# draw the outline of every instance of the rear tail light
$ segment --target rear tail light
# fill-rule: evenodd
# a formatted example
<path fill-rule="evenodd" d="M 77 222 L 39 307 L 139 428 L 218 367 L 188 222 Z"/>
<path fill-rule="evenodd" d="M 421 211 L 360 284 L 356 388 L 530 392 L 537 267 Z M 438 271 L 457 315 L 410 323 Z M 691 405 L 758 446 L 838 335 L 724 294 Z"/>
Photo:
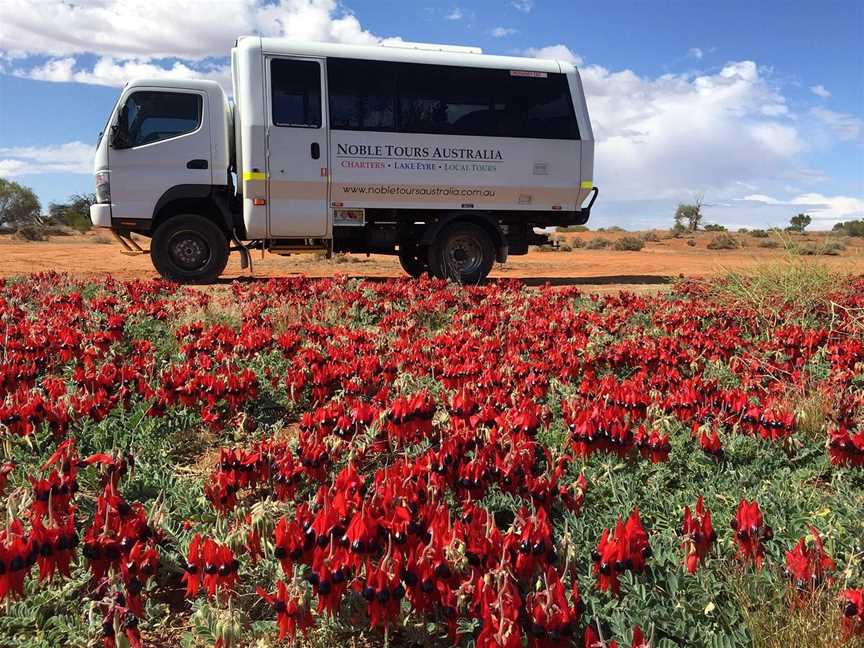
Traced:
<path fill-rule="evenodd" d="M 95 173 L 96 199 L 97 203 L 110 203 L 111 200 L 109 174 L 106 170 Z"/>

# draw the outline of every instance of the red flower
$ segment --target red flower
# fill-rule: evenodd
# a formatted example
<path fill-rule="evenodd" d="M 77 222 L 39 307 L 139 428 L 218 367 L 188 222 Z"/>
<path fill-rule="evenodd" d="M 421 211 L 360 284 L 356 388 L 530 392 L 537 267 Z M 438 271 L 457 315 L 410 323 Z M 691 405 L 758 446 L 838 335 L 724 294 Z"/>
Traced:
<path fill-rule="evenodd" d="M 864 588 L 857 589 L 848 589 L 841 592 L 840 596 L 843 607 L 843 626 L 846 633 L 851 636 L 864 636 Z"/>
<path fill-rule="evenodd" d="M 809 531 L 814 543 L 808 549 L 805 536 L 801 538 L 792 550 L 786 552 L 785 568 L 796 589 L 800 592 L 812 590 L 822 584 L 825 579 L 835 568 L 835 564 L 829 555 L 825 552 L 819 532 L 815 527 L 810 526 Z"/>
<path fill-rule="evenodd" d="M 283 640 L 286 636 L 290 638 L 292 642 L 296 639 L 298 629 L 304 632 L 314 624 L 309 610 L 300 605 L 298 596 L 292 596 L 284 581 L 278 581 L 276 593 L 272 595 L 259 587 L 256 588 L 256 593 L 274 608 L 277 616 L 277 622 L 279 629 L 279 641 Z"/>
<path fill-rule="evenodd" d="M 703 498 L 700 496 L 697 501 L 694 515 L 688 505 L 684 510 L 684 517 L 681 530 L 682 539 L 681 548 L 685 551 L 684 563 L 689 573 L 694 574 L 697 570 L 699 565 L 703 563 L 710 550 L 712 544 L 716 539 L 716 534 L 712 526 L 710 512 L 704 508 Z"/>
<path fill-rule="evenodd" d="M 731 521 L 730 525 L 735 532 L 735 539 L 738 549 L 738 558 L 745 562 L 752 562 L 757 569 L 761 568 L 764 557 L 763 541 L 767 541 L 773 539 L 773 531 L 770 526 L 764 524 L 763 515 L 756 500 L 749 502 L 742 499 L 739 503 L 735 516 Z"/>

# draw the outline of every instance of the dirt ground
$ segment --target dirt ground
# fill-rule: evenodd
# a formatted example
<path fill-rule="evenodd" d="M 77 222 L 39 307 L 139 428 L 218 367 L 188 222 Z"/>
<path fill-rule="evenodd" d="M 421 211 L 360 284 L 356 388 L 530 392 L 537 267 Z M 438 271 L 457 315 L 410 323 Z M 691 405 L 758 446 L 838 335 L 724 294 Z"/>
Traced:
<path fill-rule="evenodd" d="M 745 246 L 735 250 L 711 250 L 706 247 L 714 234 L 701 232 L 692 237 L 675 239 L 660 231 L 659 242 L 647 242 L 642 250 L 637 252 L 578 248 L 571 251 L 541 251 L 534 249 L 527 255 L 511 257 L 505 265 L 495 265 L 491 277 L 522 279 L 531 284 L 578 285 L 588 290 L 608 291 L 622 288 L 641 292 L 662 289 L 672 279 L 683 276 L 707 277 L 734 270 L 745 270 L 767 261 L 789 259 L 791 254 L 782 248 L 768 249 L 759 246 L 761 240 L 746 234 L 734 235 Z M 45 242 L 26 242 L 14 240 L 9 236 L 0 236 L 0 278 L 33 272 L 56 271 L 81 276 L 112 274 L 116 279 L 157 278 L 148 255 L 133 257 L 122 254 L 120 246 L 103 233 L 90 233 L 85 235 L 55 237 Z M 299 254 L 286 257 L 253 252 L 254 275 L 257 279 L 302 274 L 310 276 L 330 276 L 336 274 L 363 277 L 404 276 L 395 257 L 376 255 L 339 255 L 329 260 L 313 254 Z M 825 265 L 835 270 L 857 274 L 864 274 L 864 240 L 846 239 L 847 248 L 838 256 L 791 257 Z M 613 241 L 630 233 L 608 232 L 586 232 L 554 235 L 566 246 L 576 237 L 587 241 L 601 237 Z M 785 238 L 798 245 L 822 246 L 826 237 L 821 232 L 804 236 L 783 234 Z M 232 254 L 223 281 L 248 276 L 248 272 L 240 269 L 238 255 Z M 146 250 L 148 240 L 139 239 Z"/>

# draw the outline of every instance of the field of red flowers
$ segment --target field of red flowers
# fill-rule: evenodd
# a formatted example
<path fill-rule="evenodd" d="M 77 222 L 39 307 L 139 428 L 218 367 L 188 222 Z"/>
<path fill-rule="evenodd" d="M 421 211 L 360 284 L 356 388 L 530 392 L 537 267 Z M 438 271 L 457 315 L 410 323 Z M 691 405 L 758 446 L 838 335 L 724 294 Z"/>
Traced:
<path fill-rule="evenodd" d="M 242 283 L 208 293 L 158 281 L 90 281 L 47 273 L 0 281 L 0 491 L 6 509 L 0 532 L 0 646 L 279 646 L 439 646 L 492 647 L 854 646 L 864 638 L 864 279 L 836 280 L 814 298 L 794 300 L 743 284 L 683 282 L 664 295 L 584 295 L 574 288 L 526 288 L 513 281 L 463 288 L 432 280 L 287 279 Z"/>

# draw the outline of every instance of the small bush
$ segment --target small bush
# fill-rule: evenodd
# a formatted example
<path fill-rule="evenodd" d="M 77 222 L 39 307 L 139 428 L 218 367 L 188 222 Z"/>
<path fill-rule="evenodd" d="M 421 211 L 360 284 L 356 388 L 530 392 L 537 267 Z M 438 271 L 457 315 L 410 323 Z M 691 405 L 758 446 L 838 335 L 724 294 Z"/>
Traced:
<path fill-rule="evenodd" d="M 696 241 L 693 239 L 688 239 L 686 242 L 686 244 L 690 247 L 695 247 L 696 245 Z"/>
<path fill-rule="evenodd" d="M 591 250 L 606 249 L 610 247 L 611 243 L 608 239 L 600 237 L 598 238 L 592 239 L 586 243 L 585 248 Z"/>
<path fill-rule="evenodd" d="M 17 228 L 13 235 L 16 240 L 27 241 L 45 241 L 49 239 L 44 227 L 34 224 L 32 225 L 24 225 Z"/>
<path fill-rule="evenodd" d="M 584 225 L 573 225 L 569 226 L 561 226 L 557 227 L 556 231 L 560 233 L 573 233 L 584 232 L 589 231 L 588 227 Z"/>
<path fill-rule="evenodd" d="M 616 251 L 639 251 L 643 249 L 644 245 L 644 241 L 642 238 L 634 236 L 625 236 L 615 241 L 613 246 Z"/>
<path fill-rule="evenodd" d="M 682 223 L 676 222 L 670 230 L 670 234 L 675 238 L 679 238 L 683 236 L 687 229 Z"/>
<path fill-rule="evenodd" d="M 846 250 L 846 243 L 840 240 L 826 240 L 822 247 L 821 254 L 834 256 L 839 255 L 842 251 Z"/>
<path fill-rule="evenodd" d="M 837 233 L 843 234 L 854 237 L 864 237 L 864 219 L 838 223 L 833 226 L 832 230 Z"/>
<path fill-rule="evenodd" d="M 725 226 L 718 224 L 706 224 L 704 228 L 705 232 L 725 232 L 728 230 Z"/>
<path fill-rule="evenodd" d="M 819 255 L 836 256 L 846 249 L 846 244 L 842 241 L 836 240 L 827 240 L 820 246 L 814 244 L 810 244 L 799 246 L 792 248 L 793 252 L 801 256 L 812 256 Z"/>
<path fill-rule="evenodd" d="M 763 239 L 758 243 L 758 247 L 763 248 L 774 249 L 780 246 L 779 242 L 775 239 Z"/>
<path fill-rule="evenodd" d="M 93 237 L 92 241 L 97 244 L 112 244 L 114 241 L 109 237 L 101 235 L 97 235 Z"/>
<path fill-rule="evenodd" d="M 642 234 L 642 240 L 646 242 L 660 242 L 661 239 L 659 234 L 656 230 L 652 230 Z"/>
<path fill-rule="evenodd" d="M 750 236 L 757 238 L 769 238 L 769 233 L 762 229 L 755 229 L 749 232 Z"/>
<path fill-rule="evenodd" d="M 586 241 L 577 237 L 575 237 L 567 241 L 571 248 L 576 249 L 584 248 L 586 245 Z"/>
<path fill-rule="evenodd" d="M 605 229 L 605 231 L 612 233 L 620 233 L 626 231 L 626 230 L 618 226 L 611 226 Z"/>
<path fill-rule="evenodd" d="M 748 228 L 739 228 L 737 231 L 737 233 L 742 234 L 746 234 L 750 231 L 749 230 Z"/>
<path fill-rule="evenodd" d="M 708 244 L 707 247 L 712 250 L 729 250 L 736 249 L 740 246 L 736 238 L 728 233 L 723 232 L 714 236 Z"/>

